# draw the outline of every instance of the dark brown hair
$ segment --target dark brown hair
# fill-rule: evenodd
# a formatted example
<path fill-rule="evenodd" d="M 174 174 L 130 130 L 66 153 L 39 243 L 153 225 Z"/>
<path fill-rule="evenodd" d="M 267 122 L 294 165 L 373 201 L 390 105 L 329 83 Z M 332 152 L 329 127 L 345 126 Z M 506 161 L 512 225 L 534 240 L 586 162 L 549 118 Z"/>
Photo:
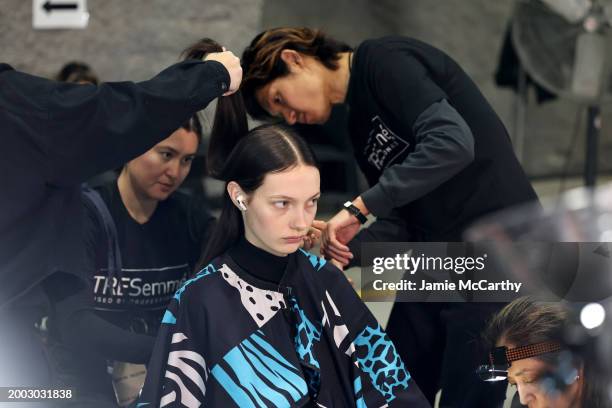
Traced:
<path fill-rule="evenodd" d="M 270 82 L 289 73 L 287 66 L 281 57 L 281 52 L 286 49 L 293 50 L 305 55 L 317 58 L 326 67 L 333 70 L 337 70 L 341 52 L 353 51 L 351 47 L 345 43 L 334 40 L 319 30 L 302 27 L 293 28 L 287 27 L 281 27 L 267 30 L 257 35 L 243 52 L 242 57 L 243 78 L 241 88 L 247 111 L 255 119 L 270 119 L 268 113 L 260 106 L 255 97 L 255 92 Z"/>
<path fill-rule="evenodd" d="M 317 167 L 317 163 L 311 150 L 307 143 L 292 130 L 286 126 L 268 124 L 260 126 L 252 130 L 245 136 L 236 138 L 238 141 L 228 157 L 218 158 L 218 162 L 224 162 L 223 166 L 217 172 L 217 177 L 226 182 L 225 186 L 221 214 L 212 233 L 200 262 L 200 267 L 205 266 L 216 257 L 222 254 L 235 244 L 244 233 L 244 226 L 240 211 L 236 207 L 227 193 L 227 184 L 231 181 L 238 183 L 242 190 L 249 195 L 261 186 L 267 174 L 281 172 L 301 164 L 309 166 Z"/>
<path fill-rule="evenodd" d="M 211 136 L 207 154 L 207 165 L 209 173 L 214 177 L 218 177 L 218 171 L 223 167 L 223 161 L 228 155 L 237 142 L 238 138 L 246 135 L 248 128 L 246 113 L 243 99 L 239 90 L 232 95 L 218 98 Z M 207 54 L 215 52 L 222 52 L 223 48 L 215 41 L 209 38 L 204 38 L 199 40 L 184 50 L 180 56 L 184 59 L 196 59 L 200 60 L 204 59 Z"/>
<path fill-rule="evenodd" d="M 565 308 L 559 303 L 538 302 L 530 297 L 522 297 L 510 303 L 494 316 L 489 323 L 485 335 L 488 343 L 494 346 L 498 342 L 503 340 L 505 344 L 511 344 L 516 347 L 547 341 L 555 341 L 563 344 L 563 331 L 568 318 L 568 314 Z"/>
<path fill-rule="evenodd" d="M 542 302 L 530 297 L 522 297 L 515 300 L 506 306 L 491 319 L 484 334 L 485 339 L 489 347 L 495 347 L 499 342 L 516 347 L 548 341 L 555 341 L 567 349 L 567 343 L 565 339 L 565 334 L 569 321 L 569 311 L 563 304 L 556 302 Z M 588 361 L 576 357 L 574 365 L 583 368 L 583 378 L 582 401 L 581 408 L 611 408 L 607 398 L 607 386 Z M 559 353 L 548 353 L 534 358 L 542 360 L 554 366 L 558 363 Z"/>
<path fill-rule="evenodd" d="M 196 113 L 184 123 L 181 126 L 182 129 L 195 133 L 198 137 L 198 144 L 200 144 L 203 136 L 203 131 L 201 123 L 197 113 Z"/>
<path fill-rule="evenodd" d="M 93 84 L 98 85 L 99 81 L 98 77 L 88 64 L 81 62 L 77 61 L 73 61 L 64 65 L 56 76 L 56 80 L 63 82 L 76 83 L 81 83 L 85 82 Z"/>

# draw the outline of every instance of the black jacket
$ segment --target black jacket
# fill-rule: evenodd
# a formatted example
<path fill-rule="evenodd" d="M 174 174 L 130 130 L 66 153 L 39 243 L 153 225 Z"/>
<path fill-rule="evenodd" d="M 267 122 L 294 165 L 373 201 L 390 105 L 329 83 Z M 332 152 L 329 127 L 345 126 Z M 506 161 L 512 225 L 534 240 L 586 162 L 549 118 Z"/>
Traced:
<path fill-rule="evenodd" d="M 510 206 L 538 199 L 514 153 L 509 136 L 502 122 L 474 83 L 455 61 L 438 49 L 414 39 L 403 37 L 386 37 L 363 42 L 355 51 L 347 98 L 350 107 L 349 127 L 356 158 L 371 187 L 361 195 L 369 210 L 380 219 L 393 215 L 398 216 L 410 231 L 410 241 L 459 241 L 465 227 L 481 216 Z M 398 236 L 394 240 L 406 239 Z"/>
<path fill-rule="evenodd" d="M 78 275 L 83 262 L 81 182 L 102 171 L 117 167 L 142 153 L 169 135 L 193 114 L 227 90 L 230 79 L 226 70 L 220 63 L 189 60 L 171 66 L 150 80 L 138 83 L 127 82 L 105 83 L 99 86 L 60 83 L 19 72 L 5 64 L 0 64 L 0 144 L 3 154 L 0 160 L 0 276 L 0 308 L 19 297 L 46 277 L 57 271 Z"/>

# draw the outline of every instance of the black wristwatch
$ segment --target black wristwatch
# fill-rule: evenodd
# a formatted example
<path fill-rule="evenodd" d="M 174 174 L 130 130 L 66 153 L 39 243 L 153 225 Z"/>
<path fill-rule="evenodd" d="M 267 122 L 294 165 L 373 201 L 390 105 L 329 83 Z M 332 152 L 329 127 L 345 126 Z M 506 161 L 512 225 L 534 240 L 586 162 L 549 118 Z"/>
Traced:
<path fill-rule="evenodd" d="M 357 218 L 361 224 L 365 224 L 367 222 L 367 218 L 361 212 L 351 201 L 346 201 L 343 206 L 346 210 Z"/>

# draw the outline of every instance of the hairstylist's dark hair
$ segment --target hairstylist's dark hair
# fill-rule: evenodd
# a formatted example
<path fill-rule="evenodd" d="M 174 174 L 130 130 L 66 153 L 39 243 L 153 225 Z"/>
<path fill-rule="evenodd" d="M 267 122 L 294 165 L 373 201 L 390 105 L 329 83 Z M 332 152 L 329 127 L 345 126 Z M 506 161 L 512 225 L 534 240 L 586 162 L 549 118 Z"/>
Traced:
<path fill-rule="evenodd" d="M 287 127 L 276 125 L 264 125 L 251 130 L 245 137 L 241 138 L 224 162 L 224 166 L 219 172 L 219 177 L 227 183 L 234 180 L 246 194 L 252 193 L 261 186 L 267 174 L 281 172 L 300 164 L 317 167 L 313 153 L 304 140 Z M 207 265 L 211 260 L 227 251 L 244 233 L 243 221 L 240 213 L 225 190 L 223 200 L 221 214 L 211 235 L 199 266 Z"/>
<path fill-rule="evenodd" d="M 568 346 L 564 335 L 569 319 L 568 309 L 558 302 L 544 302 L 538 301 L 531 297 L 522 297 L 515 300 L 506 306 L 491 319 L 483 336 L 489 347 L 494 347 L 501 341 L 516 347 L 548 341 L 554 341 L 559 343 L 564 347 Z M 591 364 L 577 357 L 576 364 L 582 364 L 583 372 L 582 408 L 611 408 L 607 398 L 607 386 L 595 372 Z M 558 361 L 558 353 L 549 353 L 534 357 L 554 366 Z"/>
<path fill-rule="evenodd" d="M 66 64 L 62 67 L 60 71 L 56 76 L 56 80 L 63 82 L 76 83 L 82 83 L 84 82 L 93 84 L 98 86 L 99 80 L 97 76 L 88 64 L 82 62 L 74 61 Z"/>
<path fill-rule="evenodd" d="M 565 308 L 559 303 L 539 302 L 531 297 L 522 297 L 507 305 L 490 320 L 485 333 L 485 337 L 489 345 L 493 346 L 501 340 L 517 347 L 547 341 L 554 341 L 563 344 L 564 328 L 568 318 L 568 314 Z"/>
<path fill-rule="evenodd" d="M 187 131 L 194 132 L 198 137 L 198 145 L 201 141 L 201 139 L 203 135 L 203 131 L 201 123 L 197 113 L 196 113 L 184 123 L 181 127 L 183 129 Z"/>
<path fill-rule="evenodd" d="M 207 164 L 209 173 L 214 177 L 218 177 L 218 171 L 223 165 L 223 161 L 229 154 L 231 150 L 236 143 L 238 138 L 246 134 L 248 130 L 246 112 L 243 99 L 239 90 L 233 94 L 229 96 L 218 98 L 217 103 L 216 110 L 207 156 Z M 196 59 L 200 60 L 204 59 L 207 54 L 215 52 L 222 52 L 223 48 L 214 40 L 207 38 L 203 38 L 185 49 L 181 54 L 181 58 L 185 59 Z"/>
<path fill-rule="evenodd" d="M 203 133 L 201 123 L 196 113 L 179 127 L 188 131 L 193 132 L 197 135 L 198 145 L 201 143 Z M 122 165 L 112 170 L 115 174 L 119 175 L 127 165 L 129 163 L 127 162 Z M 170 135 L 167 136 L 170 137 Z"/>
<path fill-rule="evenodd" d="M 270 82 L 289 73 L 287 66 L 281 57 L 281 52 L 286 49 L 294 50 L 302 54 L 317 58 L 326 67 L 333 70 L 337 70 L 341 52 L 352 51 L 352 47 L 342 42 L 334 40 L 319 30 L 302 27 L 294 28 L 283 27 L 267 30 L 257 35 L 243 52 L 241 62 L 243 70 L 243 79 L 241 83 L 241 88 L 247 111 L 255 119 L 270 119 L 269 115 L 259 104 L 255 96 L 256 91 Z"/>

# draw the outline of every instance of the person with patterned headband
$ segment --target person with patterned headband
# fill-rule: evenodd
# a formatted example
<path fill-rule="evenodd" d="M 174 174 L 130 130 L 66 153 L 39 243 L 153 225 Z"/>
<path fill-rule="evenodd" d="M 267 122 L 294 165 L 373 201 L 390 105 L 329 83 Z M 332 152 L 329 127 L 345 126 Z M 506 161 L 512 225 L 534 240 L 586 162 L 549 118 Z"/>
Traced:
<path fill-rule="evenodd" d="M 571 353 L 565 338 L 569 321 L 568 309 L 561 303 L 542 302 L 530 297 L 522 297 L 510 303 L 494 316 L 489 323 L 484 335 L 489 346 L 493 347 L 487 365 L 480 366 L 478 373 L 483 380 L 491 382 L 507 380 L 511 386 L 516 388 L 518 398 L 521 404 L 530 408 L 611 408 L 612 403 L 606 387 L 595 371 L 590 362 Z"/>

